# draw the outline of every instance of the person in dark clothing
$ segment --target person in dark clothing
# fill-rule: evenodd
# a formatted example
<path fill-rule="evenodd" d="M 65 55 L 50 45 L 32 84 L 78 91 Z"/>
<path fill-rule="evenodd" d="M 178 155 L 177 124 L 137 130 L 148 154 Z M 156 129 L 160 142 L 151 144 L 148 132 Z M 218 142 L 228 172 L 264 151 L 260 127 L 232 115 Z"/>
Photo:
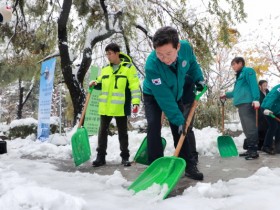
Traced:
<path fill-rule="evenodd" d="M 194 102 L 195 98 L 195 84 L 192 78 L 187 74 L 185 78 L 185 83 L 183 88 L 182 103 L 183 101 L 184 110 L 184 114 L 186 120 L 187 118 L 189 113 L 193 102 Z M 194 157 L 197 163 L 198 161 L 198 153 L 196 149 L 196 141 L 193 129 L 194 115 L 193 118 L 187 132 L 187 140 L 189 141 L 190 147 L 190 151 L 191 153 Z"/>
<path fill-rule="evenodd" d="M 269 154 L 275 154 L 275 152 L 279 153 L 280 133 L 280 122 L 279 122 L 273 118 L 273 114 L 274 115 L 278 118 L 280 118 L 280 84 L 279 84 L 274 87 L 271 90 L 264 99 L 262 104 L 261 107 L 262 107 L 264 111 L 263 112 L 267 120 L 268 124 L 268 129 L 265 138 L 262 150 L 263 151 Z M 273 145 L 273 141 L 275 141 L 275 147 L 275 151 Z"/>
<path fill-rule="evenodd" d="M 263 146 L 263 144 L 268 127 L 268 124 L 266 119 L 263 113 L 264 109 L 260 107 L 258 114 L 258 135 L 259 141 L 258 146 L 258 150 L 261 150 Z M 258 84 L 259 84 L 260 94 L 260 105 L 261 105 L 264 99 L 269 92 L 269 91 L 267 88 L 268 83 L 267 82 L 266 80 L 260 80 Z"/>

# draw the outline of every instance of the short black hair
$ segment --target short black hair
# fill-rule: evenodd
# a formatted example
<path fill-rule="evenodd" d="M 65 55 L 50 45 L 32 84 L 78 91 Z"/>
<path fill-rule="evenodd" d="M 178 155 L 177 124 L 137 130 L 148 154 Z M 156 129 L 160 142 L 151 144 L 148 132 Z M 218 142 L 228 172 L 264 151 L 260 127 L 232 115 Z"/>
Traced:
<path fill-rule="evenodd" d="M 177 47 L 179 43 L 179 37 L 178 33 L 176 29 L 170 26 L 166 26 L 157 30 L 153 37 L 152 42 L 153 40 L 153 46 L 155 50 L 156 48 L 164 45 L 167 44 L 171 43 L 174 48 L 178 48 Z"/>
<path fill-rule="evenodd" d="M 258 84 L 260 85 L 258 86 L 260 86 L 265 83 L 269 83 L 265 80 L 260 80 Z"/>
<path fill-rule="evenodd" d="M 119 45 L 118 45 L 115 43 L 112 43 L 108 44 L 105 48 L 105 52 L 110 51 L 110 50 L 114 52 L 120 52 L 120 48 Z"/>
<path fill-rule="evenodd" d="M 233 65 L 233 63 L 240 63 L 241 62 L 244 67 L 245 65 L 245 61 L 243 57 L 236 57 L 231 61 L 231 65 Z"/>

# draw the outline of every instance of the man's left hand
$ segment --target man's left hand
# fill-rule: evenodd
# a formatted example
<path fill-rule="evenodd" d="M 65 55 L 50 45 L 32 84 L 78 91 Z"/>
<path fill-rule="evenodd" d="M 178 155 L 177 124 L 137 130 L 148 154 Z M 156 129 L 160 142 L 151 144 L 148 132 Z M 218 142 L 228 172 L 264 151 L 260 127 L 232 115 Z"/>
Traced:
<path fill-rule="evenodd" d="M 253 100 L 252 105 L 256 111 L 257 108 L 258 110 L 260 106 L 260 105 L 259 101 L 254 101 Z"/>
<path fill-rule="evenodd" d="M 196 87 L 196 90 L 201 92 L 204 88 L 206 85 L 207 84 L 203 81 L 199 81 L 195 83 Z"/>
<path fill-rule="evenodd" d="M 133 106 L 132 113 L 134 113 L 134 114 L 138 113 L 139 107 L 140 106 L 136 104 L 134 105 Z"/>

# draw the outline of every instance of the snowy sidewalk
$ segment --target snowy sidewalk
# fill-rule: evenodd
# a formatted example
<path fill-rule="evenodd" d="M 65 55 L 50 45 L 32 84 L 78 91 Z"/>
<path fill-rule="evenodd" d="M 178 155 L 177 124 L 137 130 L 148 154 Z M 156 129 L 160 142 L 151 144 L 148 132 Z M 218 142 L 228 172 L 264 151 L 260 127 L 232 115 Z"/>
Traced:
<path fill-rule="evenodd" d="M 260 152 L 260 158 L 253 160 L 246 160 L 242 157 L 222 158 L 218 156 L 203 156 L 199 157 L 199 163 L 198 167 L 200 171 L 204 173 L 204 180 L 201 182 L 208 183 L 215 183 L 220 180 L 224 181 L 228 181 L 235 178 L 246 178 L 252 175 L 259 169 L 263 167 L 275 168 L 279 167 L 280 159 L 280 154 L 274 155 L 273 156 Z M 112 175 L 117 170 L 121 172 L 122 176 L 126 178 L 129 181 L 134 181 L 139 175 L 146 167 L 146 166 L 139 164 L 134 164 L 130 167 L 123 167 L 122 165 L 109 162 L 108 161 L 106 166 L 95 168 L 91 167 L 91 160 L 81 166 L 74 168 L 72 161 L 63 161 L 59 160 L 52 163 L 57 166 L 58 166 L 58 170 L 69 172 L 73 172 L 77 171 L 89 173 L 96 173 L 100 175 Z M 186 177 L 182 177 L 179 182 L 171 193 L 169 197 L 183 194 L 184 190 L 191 186 L 194 186 L 199 182 Z"/>

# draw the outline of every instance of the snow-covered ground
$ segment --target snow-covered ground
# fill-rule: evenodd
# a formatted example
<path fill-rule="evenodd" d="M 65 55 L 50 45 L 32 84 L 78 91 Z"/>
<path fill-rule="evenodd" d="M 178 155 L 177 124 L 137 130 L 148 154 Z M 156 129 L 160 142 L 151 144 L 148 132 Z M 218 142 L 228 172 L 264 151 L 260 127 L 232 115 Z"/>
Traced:
<path fill-rule="evenodd" d="M 218 210 L 238 210 L 279 209 L 278 200 L 280 189 L 280 168 L 272 169 L 265 167 L 261 168 L 253 175 L 247 178 L 237 178 L 226 182 L 220 180 L 216 183 L 206 183 L 198 182 L 195 186 L 187 188 L 182 195 L 163 200 L 155 193 L 159 193 L 154 189 L 147 190 L 135 195 L 126 188 L 132 183 L 125 179 L 121 172 L 116 170 L 113 175 L 99 175 L 95 173 L 81 172 L 68 172 L 57 170 L 57 166 L 53 165 L 51 159 L 71 160 L 71 147 L 69 143 L 74 130 L 65 137 L 55 135 L 51 136 L 50 141 L 42 143 L 35 140 L 35 136 L 30 136 L 25 139 L 18 139 L 7 141 L 8 153 L 0 156 L 0 210 L 7 210 L 106 210 L 141 209 L 150 210 L 154 209 L 167 210 L 175 209 Z M 221 134 L 216 129 L 208 127 L 201 130 L 194 129 L 197 141 L 197 149 L 200 155 L 207 156 L 217 155 L 216 139 Z M 121 162 L 118 139 L 116 135 L 109 138 L 106 160 L 112 164 Z M 136 131 L 129 132 L 131 159 L 133 158 L 145 134 L 141 134 Z M 174 151 L 170 129 L 165 127 L 162 130 L 162 135 L 167 139 L 167 146 L 165 152 L 165 156 L 171 156 Z M 92 136 L 90 140 L 92 152 L 92 161 L 96 156 L 97 136 Z M 236 144 L 240 150 L 245 136 L 234 137 Z M 63 146 L 57 146 L 52 143 L 61 142 L 62 137 L 67 144 Z"/>

